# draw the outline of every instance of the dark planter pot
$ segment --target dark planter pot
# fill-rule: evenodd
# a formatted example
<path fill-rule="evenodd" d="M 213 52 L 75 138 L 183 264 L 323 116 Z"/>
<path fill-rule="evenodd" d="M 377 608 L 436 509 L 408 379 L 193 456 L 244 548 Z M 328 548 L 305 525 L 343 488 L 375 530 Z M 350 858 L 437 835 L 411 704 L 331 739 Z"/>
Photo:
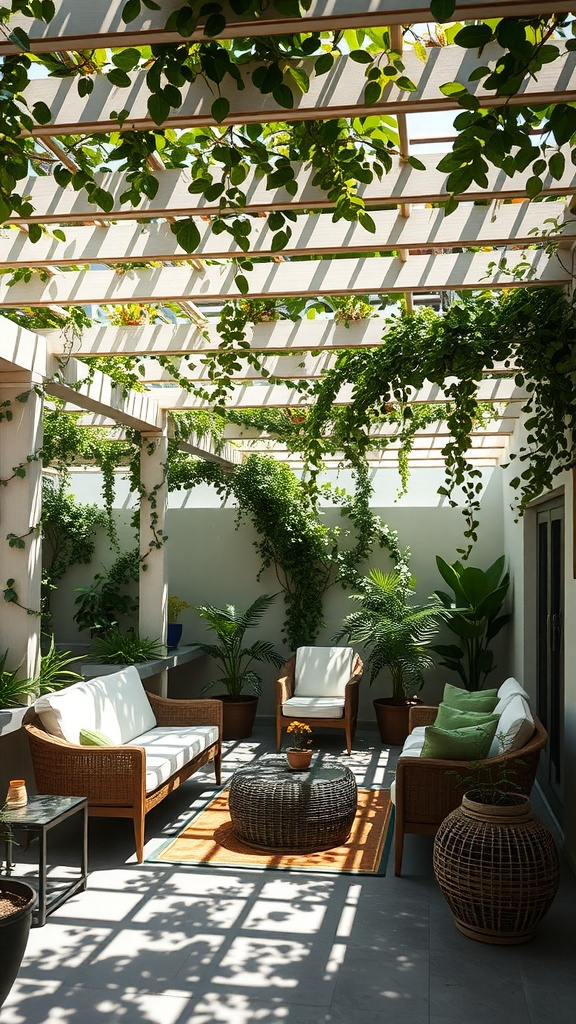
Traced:
<path fill-rule="evenodd" d="M 218 695 L 216 699 L 222 700 L 223 706 L 223 740 L 245 739 L 251 736 L 255 719 L 258 701 L 258 697 L 251 695 L 242 695 L 235 697 L 228 695 Z"/>
<path fill-rule="evenodd" d="M 167 645 L 169 651 L 177 648 L 182 637 L 183 625 L 180 623 L 168 623 L 167 628 Z"/>
<path fill-rule="evenodd" d="M 381 739 L 384 744 L 402 746 L 409 733 L 409 716 L 410 708 L 423 702 L 418 698 L 412 698 L 401 705 L 394 704 L 391 698 L 376 698 L 373 703 Z"/>
<path fill-rule="evenodd" d="M 9 911 L 6 916 L 0 916 L 0 945 L 2 952 L 0 959 L 0 1007 L 2 1006 L 11 989 L 19 970 L 25 952 L 31 924 L 32 912 L 36 896 L 35 890 L 27 883 L 7 878 L 0 878 L 0 898 L 13 896 L 19 899 L 13 912 Z"/>

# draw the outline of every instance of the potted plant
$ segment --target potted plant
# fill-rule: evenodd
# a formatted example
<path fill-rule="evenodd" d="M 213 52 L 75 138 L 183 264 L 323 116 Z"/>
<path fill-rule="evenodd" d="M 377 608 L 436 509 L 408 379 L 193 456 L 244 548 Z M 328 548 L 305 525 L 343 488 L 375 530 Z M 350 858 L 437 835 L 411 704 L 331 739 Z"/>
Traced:
<path fill-rule="evenodd" d="M 261 691 L 261 678 L 249 667 L 255 662 L 266 662 L 280 669 L 285 659 L 276 652 L 270 642 L 258 640 L 248 646 L 243 646 L 245 632 L 258 624 L 264 613 L 274 600 L 274 596 L 262 595 L 255 600 L 245 612 L 238 612 L 232 604 L 221 608 L 210 605 L 201 605 L 194 608 L 219 640 L 219 644 L 195 643 L 196 649 L 212 657 L 220 667 L 222 675 L 207 685 L 203 692 L 209 691 L 217 682 L 223 684 L 228 693 L 217 696 L 223 703 L 224 718 L 223 739 L 242 739 L 251 735 L 256 712 L 258 696 Z"/>
<path fill-rule="evenodd" d="M 310 726 L 305 723 L 297 721 L 292 721 L 287 728 L 287 732 L 290 736 L 291 745 L 286 750 L 287 759 L 290 766 L 293 770 L 306 770 L 310 767 L 312 752 L 309 748 L 312 742 L 311 735 L 312 731 Z"/>
<path fill-rule="evenodd" d="M 23 959 L 30 930 L 33 907 L 36 899 L 36 892 L 29 884 L 15 879 L 0 876 L 0 945 L 2 949 L 0 960 L 0 1007 L 2 1006 L 11 989 Z M 10 821 L 5 809 L 0 809 L 0 835 L 5 836 L 10 833 Z"/>
<path fill-rule="evenodd" d="M 471 766 L 470 776 L 463 780 L 465 791 L 460 807 L 450 813 L 441 824 L 435 837 L 433 862 L 436 878 L 453 914 L 457 928 L 472 939 L 493 944 L 512 944 L 525 942 L 532 937 L 538 924 L 551 905 L 559 884 L 558 858 L 550 830 L 533 815 L 528 796 L 515 781 L 516 770 L 507 764 L 501 765 L 496 772 L 488 762 Z"/>
<path fill-rule="evenodd" d="M 414 578 L 396 570 L 388 573 L 376 569 L 358 580 L 359 593 L 349 596 L 361 606 L 345 618 L 342 627 L 334 637 L 335 641 L 346 639 L 349 643 L 362 645 L 367 654 L 366 664 L 370 671 L 370 685 L 384 668 L 389 668 L 392 681 L 392 698 L 375 698 L 374 705 L 382 742 L 401 746 L 408 734 L 409 708 L 420 699 L 412 695 L 423 686 L 423 672 L 434 665 L 427 647 L 438 628 L 437 621 L 443 610 L 438 600 L 426 605 L 408 605 L 408 599 L 413 593 Z"/>
<path fill-rule="evenodd" d="M 505 560 L 502 555 L 485 571 L 470 565 L 465 566 L 459 561 L 449 564 L 437 555 L 436 560 L 440 574 L 453 592 L 453 597 L 441 589 L 434 592 L 446 610 L 444 617 L 448 627 L 458 638 L 458 644 L 432 646 L 432 650 L 444 657 L 441 665 L 457 672 L 465 688 L 470 691 L 479 690 L 494 667 L 494 656 L 488 645 L 510 620 L 511 615 L 500 613 L 510 586 L 510 577 L 504 570 Z"/>
<path fill-rule="evenodd" d="M 9 653 L 7 649 L 0 657 L 0 708 L 7 709 L 13 709 L 25 705 L 28 697 L 35 697 L 37 693 L 37 681 L 30 679 L 18 679 L 19 667 L 12 670 L 5 668 Z"/>
<path fill-rule="evenodd" d="M 184 610 L 192 608 L 190 604 L 174 595 L 168 596 L 168 620 L 167 643 L 168 650 L 176 649 L 181 639 L 183 626 L 178 621 L 180 615 Z"/>

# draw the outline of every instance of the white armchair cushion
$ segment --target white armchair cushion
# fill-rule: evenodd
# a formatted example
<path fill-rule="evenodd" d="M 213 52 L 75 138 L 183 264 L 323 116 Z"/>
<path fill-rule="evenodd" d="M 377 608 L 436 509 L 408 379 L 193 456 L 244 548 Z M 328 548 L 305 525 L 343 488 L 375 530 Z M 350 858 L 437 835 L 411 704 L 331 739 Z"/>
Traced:
<path fill-rule="evenodd" d="M 496 729 L 496 733 L 488 753 L 488 757 L 495 757 L 502 753 L 521 749 L 532 737 L 535 728 L 534 721 L 528 702 L 517 692 L 509 699 L 501 713 Z"/>
<path fill-rule="evenodd" d="M 44 727 L 50 734 L 78 745 L 80 729 L 98 730 L 108 736 L 114 745 L 121 745 L 156 727 L 156 720 L 136 667 L 129 666 L 119 672 L 76 683 L 62 690 L 44 695 L 36 700 L 34 707 Z"/>
<path fill-rule="evenodd" d="M 149 793 L 168 780 L 171 776 L 218 740 L 218 726 L 200 726 L 156 727 L 142 735 L 132 738 L 130 746 L 144 747 L 146 758 L 145 781 L 146 793 Z"/>
<path fill-rule="evenodd" d="M 529 701 L 529 695 L 517 680 L 513 677 L 509 677 L 500 687 L 497 692 L 498 702 L 493 713 L 501 714 L 509 701 L 514 697 L 518 695 L 522 696 L 527 701 Z"/>
<path fill-rule="evenodd" d="M 344 698 L 346 685 L 351 678 L 354 653 L 352 647 L 301 647 L 296 651 L 294 697 L 337 698 Z"/>
<path fill-rule="evenodd" d="M 295 696 L 287 700 L 282 706 L 282 714 L 287 717 L 296 718 L 301 717 L 305 718 L 332 719 L 343 717 L 344 713 L 345 701 L 344 697 L 299 697 Z"/>

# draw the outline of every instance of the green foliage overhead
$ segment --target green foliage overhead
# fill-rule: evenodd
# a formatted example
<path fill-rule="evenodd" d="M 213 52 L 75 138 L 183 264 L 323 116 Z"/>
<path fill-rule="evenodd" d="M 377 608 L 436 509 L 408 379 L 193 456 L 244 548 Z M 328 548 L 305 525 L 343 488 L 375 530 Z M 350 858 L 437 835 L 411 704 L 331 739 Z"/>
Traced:
<path fill-rule="evenodd" d="M 453 593 L 437 590 L 436 595 L 446 610 L 444 618 L 448 627 L 458 639 L 456 644 L 434 646 L 433 650 L 444 658 L 440 664 L 457 673 L 467 690 L 474 691 L 481 689 L 488 675 L 495 668 L 494 654 L 490 647 L 492 641 L 510 620 L 510 615 L 501 613 L 510 585 L 510 578 L 505 569 L 505 559 L 502 555 L 485 571 L 456 561 L 450 565 L 437 555 L 436 561 L 441 576 Z"/>

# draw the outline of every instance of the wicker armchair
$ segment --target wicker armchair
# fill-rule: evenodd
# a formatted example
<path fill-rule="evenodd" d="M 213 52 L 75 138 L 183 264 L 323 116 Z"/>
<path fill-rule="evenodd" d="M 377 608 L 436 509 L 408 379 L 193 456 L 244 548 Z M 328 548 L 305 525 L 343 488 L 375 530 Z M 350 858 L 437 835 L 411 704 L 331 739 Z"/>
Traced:
<path fill-rule="evenodd" d="M 465 785 L 463 781 L 471 776 L 471 762 L 401 756 L 396 767 L 395 801 L 395 875 L 401 875 L 405 833 L 435 835 L 443 819 L 461 803 Z M 524 792 L 529 793 L 534 783 L 540 752 L 547 743 L 547 733 L 538 719 L 534 716 L 535 730 L 531 739 L 523 748 L 489 759 L 494 774 L 506 767 L 513 765 L 515 783 Z M 419 706 L 410 710 L 410 730 L 420 726 L 432 725 L 436 719 L 437 707 Z"/>
<path fill-rule="evenodd" d="M 357 724 L 359 687 L 363 672 L 363 663 L 359 655 L 355 654 L 353 659 L 351 676 L 345 687 L 344 698 L 344 710 L 341 716 L 332 718 L 308 716 L 300 712 L 289 715 L 284 714 L 283 707 L 287 700 L 294 697 L 296 656 L 292 656 L 282 669 L 282 674 L 275 682 L 277 751 L 281 749 L 282 735 L 282 730 L 295 720 L 306 723 L 313 729 L 323 728 L 344 729 L 347 753 L 350 754 Z"/>
<path fill-rule="evenodd" d="M 101 747 L 79 746 L 58 738 L 46 732 L 39 717 L 31 707 L 22 722 L 28 735 L 37 789 L 39 793 L 62 795 L 87 796 L 90 816 L 133 818 L 137 859 L 142 864 L 146 814 L 206 763 L 213 760 L 217 784 L 221 781 L 222 702 L 215 700 L 173 700 L 146 693 L 159 726 L 186 726 L 217 725 L 220 738 L 187 763 L 153 791 L 145 793 L 146 759 L 143 747 L 127 745 Z"/>

